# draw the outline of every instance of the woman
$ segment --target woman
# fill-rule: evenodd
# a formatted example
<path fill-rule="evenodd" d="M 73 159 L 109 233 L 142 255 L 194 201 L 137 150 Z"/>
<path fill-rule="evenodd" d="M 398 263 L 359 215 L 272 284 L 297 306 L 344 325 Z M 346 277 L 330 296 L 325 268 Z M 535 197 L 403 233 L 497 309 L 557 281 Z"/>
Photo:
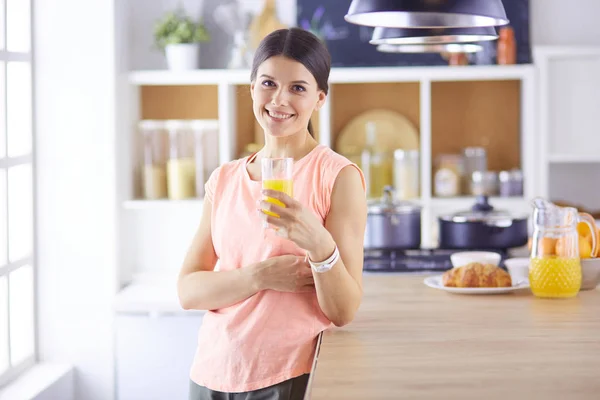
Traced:
<path fill-rule="evenodd" d="M 251 156 L 224 164 L 212 173 L 207 183 L 202 219 L 183 264 L 178 281 L 178 294 L 183 308 L 207 310 L 199 334 L 197 352 L 191 369 L 190 399 L 303 399 L 319 333 L 333 325 L 343 326 L 352 320 L 362 298 L 363 239 L 366 222 L 366 205 L 364 177 L 357 166 L 313 139 L 310 121 L 312 113 L 320 108 L 326 100 L 331 57 L 324 45 L 312 33 L 296 28 L 275 31 L 263 39 L 255 54 L 251 74 L 251 93 L 254 113 L 265 134 L 265 146 Z M 294 199 L 280 192 L 261 191 L 261 160 L 266 157 L 293 157 Z M 263 201 L 265 196 L 280 199 L 285 208 Z M 275 219 L 260 210 L 270 210 L 281 217 Z M 271 227 L 263 228 L 265 220 Z"/>

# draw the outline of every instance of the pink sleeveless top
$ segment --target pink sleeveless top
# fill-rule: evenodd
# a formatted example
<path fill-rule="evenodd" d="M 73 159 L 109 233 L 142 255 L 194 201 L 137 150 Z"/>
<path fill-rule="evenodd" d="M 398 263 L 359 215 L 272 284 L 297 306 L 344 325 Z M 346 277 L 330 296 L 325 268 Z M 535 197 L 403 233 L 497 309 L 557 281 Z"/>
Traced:
<path fill-rule="evenodd" d="M 310 372 L 318 334 L 332 325 L 320 309 L 315 292 L 297 294 L 264 290 L 230 307 L 208 311 L 205 315 L 199 332 L 197 349 L 189 377 L 196 383 L 213 390 L 225 392 L 244 392 L 267 387 Z M 261 182 L 251 180 L 246 168 L 250 156 L 222 165 L 212 173 L 206 185 L 206 198 L 212 202 L 212 237 L 214 248 L 219 259 L 217 269 L 222 270 L 237 269 L 275 256 L 288 254 L 305 255 L 304 251 L 288 240 L 276 237 L 271 230 L 264 231 L 258 214 L 256 201 L 261 197 Z M 331 195 L 335 180 L 342 168 L 351 165 L 358 169 L 364 182 L 364 177 L 356 165 L 326 146 L 320 145 L 294 164 L 294 198 L 311 210 L 324 222 L 329 211 Z"/>

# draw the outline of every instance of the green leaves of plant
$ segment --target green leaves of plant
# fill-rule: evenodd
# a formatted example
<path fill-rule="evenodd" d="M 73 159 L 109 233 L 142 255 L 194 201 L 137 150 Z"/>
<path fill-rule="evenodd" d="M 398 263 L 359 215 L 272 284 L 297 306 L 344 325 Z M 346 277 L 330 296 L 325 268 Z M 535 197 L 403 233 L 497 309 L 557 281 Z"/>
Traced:
<path fill-rule="evenodd" d="M 166 45 L 173 44 L 192 43 L 205 42 L 210 40 L 210 35 L 201 21 L 195 22 L 182 10 L 167 13 L 161 20 L 157 21 L 154 31 L 154 38 L 156 46 L 163 49 Z"/>

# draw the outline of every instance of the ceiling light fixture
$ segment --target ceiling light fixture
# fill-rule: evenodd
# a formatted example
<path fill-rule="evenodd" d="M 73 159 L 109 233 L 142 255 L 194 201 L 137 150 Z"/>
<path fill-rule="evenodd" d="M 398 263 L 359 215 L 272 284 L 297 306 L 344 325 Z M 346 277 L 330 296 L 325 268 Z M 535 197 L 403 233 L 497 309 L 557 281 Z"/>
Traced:
<path fill-rule="evenodd" d="M 398 45 L 427 44 L 471 43 L 474 42 L 496 40 L 498 36 L 494 27 L 458 28 L 425 28 L 421 29 L 413 28 L 393 28 L 377 27 L 374 31 L 370 44 L 377 45 L 383 44 Z"/>
<path fill-rule="evenodd" d="M 457 43 L 452 43 L 448 44 L 428 44 L 398 45 L 382 44 L 377 46 L 377 51 L 388 53 L 474 53 L 483 50 L 483 46 L 473 43 L 465 43 L 461 44 Z"/>
<path fill-rule="evenodd" d="M 348 12 L 344 18 L 347 22 L 359 25 L 375 27 L 379 26 L 383 27 L 414 28 L 477 27 L 506 25 L 509 21 L 507 17 L 501 0 L 352 0 Z"/>

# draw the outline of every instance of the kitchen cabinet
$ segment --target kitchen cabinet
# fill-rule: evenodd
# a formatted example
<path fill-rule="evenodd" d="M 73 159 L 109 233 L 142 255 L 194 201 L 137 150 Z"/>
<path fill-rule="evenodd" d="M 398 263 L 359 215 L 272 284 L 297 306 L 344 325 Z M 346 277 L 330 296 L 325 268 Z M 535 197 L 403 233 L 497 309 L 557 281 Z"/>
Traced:
<path fill-rule="evenodd" d="M 435 199 L 432 195 L 432 179 L 435 157 L 439 154 L 459 151 L 464 147 L 479 145 L 487 147 L 490 155 L 490 167 L 497 169 L 521 168 L 525 176 L 524 196 L 517 199 L 496 199 L 509 206 L 509 210 L 522 209 L 527 199 L 536 194 L 536 137 L 534 109 L 535 83 L 535 70 L 533 65 L 509 65 L 504 66 L 414 67 L 335 68 L 331 70 L 329 99 L 313 119 L 319 142 L 335 149 L 337 136 L 348 121 L 362 112 L 376 108 L 384 108 L 401 113 L 418 129 L 420 146 L 420 180 L 421 197 L 417 200 L 424 208 L 423 244 L 430 245 L 432 233 L 430 229 L 435 216 L 441 209 L 455 211 L 470 207 L 474 202 L 472 197 L 461 197 L 457 199 Z M 129 81 L 133 94 L 132 108 L 127 112 L 132 123 L 141 118 L 153 119 L 174 118 L 218 118 L 220 127 L 218 152 L 221 163 L 240 157 L 247 145 L 258 141 L 249 89 L 250 70 L 198 70 L 181 72 L 165 71 L 134 71 L 129 74 Z M 137 199 L 135 191 L 131 190 L 125 202 L 128 209 L 148 208 L 147 203 Z M 127 165 L 140 163 L 134 150 Z M 136 132 L 123 132 L 135 137 L 131 139 L 134 144 Z M 169 99 L 170 105 L 159 106 Z"/>
<path fill-rule="evenodd" d="M 550 199 L 583 206 L 587 209 L 600 211 L 600 140 L 600 52 L 600 47 L 578 47 L 542 46 L 534 49 L 534 57 L 539 73 L 539 83 L 538 87 L 540 140 L 537 145 L 539 150 L 541 193 Z"/>
<path fill-rule="evenodd" d="M 117 400 L 186 399 L 188 395 L 189 373 L 196 349 L 197 335 L 204 316 L 204 311 L 182 310 L 176 293 L 176 273 L 156 273 L 136 274 L 135 282 L 122 289 L 117 295 L 114 302 L 115 319 L 114 342 L 115 378 L 115 395 Z"/>
<path fill-rule="evenodd" d="M 115 325 L 116 400 L 145 400 L 184 399 L 188 398 L 189 374 L 196 348 L 198 330 L 202 321 L 202 315 L 178 313 L 168 314 L 138 313 L 117 313 Z"/>

